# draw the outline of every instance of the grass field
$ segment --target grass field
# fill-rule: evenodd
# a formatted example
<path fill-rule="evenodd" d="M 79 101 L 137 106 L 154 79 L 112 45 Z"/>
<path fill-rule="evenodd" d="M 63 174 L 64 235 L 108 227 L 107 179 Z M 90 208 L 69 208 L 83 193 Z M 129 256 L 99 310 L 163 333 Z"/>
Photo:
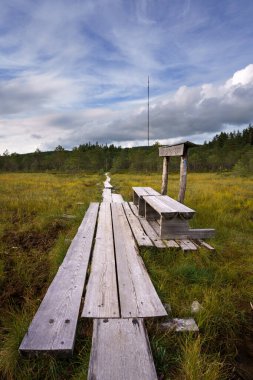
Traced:
<path fill-rule="evenodd" d="M 213 227 L 217 230 L 216 237 L 209 242 L 217 249 L 215 253 L 202 249 L 194 253 L 152 249 L 143 249 L 141 253 L 152 279 L 163 302 L 171 304 L 173 317 L 191 317 L 190 306 L 195 299 L 204 307 L 196 317 L 200 330 L 200 335 L 187 334 L 162 333 L 156 320 L 147 324 L 157 371 L 160 379 L 187 380 L 197 380 L 236 379 L 234 370 L 235 358 L 239 355 L 242 364 L 238 371 L 248 371 L 247 355 L 252 354 L 252 314 L 249 303 L 252 299 L 253 289 L 253 246 L 252 235 L 253 213 L 253 183 L 251 179 L 212 174 L 189 174 L 185 203 L 198 212 L 191 225 L 198 228 Z M 0 224 L 0 301 L 1 305 L 0 324 L 0 378 L 8 379 L 86 379 L 88 365 L 92 331 L 90 322 L 79 323 L 75 353 L 71 359 L 56 359 L 45 356 L 41 358 L 21 358 L 18 353 L 18 347 L 43 296 L 66 252 L 71 239 L 75 234 L 89 202 L 99 200 L 101 196 L 103 177 L 98 175 L 22 174 L 0 174 L 1 215 Z M 150 186 L 160 191 L 161 178 L 157 175 L 112 174 L 112 183 L 126 200 L 131 200 L 131 186 Z M 177 197 L 178 177 L 170 174 L 169 195 Z M 77 216 L 75 218 L 65 218 L 65 214 Z"/>
<path fill-rule="evenodd" d="M 216 237 L 209 242 L 217 249 L 215 253 L 202 249 L 197 252 L 188 253 L 167 251 L 152 249 L 142 250 L 142 255 L 148 270 L 163 302 L 171 305 L 173 317 L 191 317 L 190 305 L 194 300 L 198 300 L 204 308 L 195 318 L 200 328 L 200 333 L 198 337 L 190 334 L 164 334 L 159 331 L 156 323 L 150 323 L 148 327 L 154 356 L 158 373 L 166 379 L 204 380 L 227 379 L 236 379 L 234 372 L 235 358 L 237 357 L 243 364 L 236 370 L 241 372 L 245 371 L 252 378 L 253 368 L 251 363 L 253 354 L 252 345 L 253 339 L 252 312 L 249 304 L 253 296 L 253 241 L 252 237 L 253 217 L 253 179 L 238 178 L 227 175 L 221 175 L 209 174 L 190 174 L 188 180 L 185 204 L 198 212 L 190 226 L 197 228 L 216 228 Z M 123 196 L 126 201 L 132 198 L 131 186 L 151 186 L 160 192 L 161 176 L 156 174 L 148 175 L 117 174 L 112 176 L 112 182 Z M 177 199 L 179 177 L 169 174 L 169 195 Z"/>
<path fill-rule="evenodd" d="M 55 360 L 49 357 L 39 358 L 21 358 L 18 353 L 18 348 L 30 322 L 41 301 L 68 248 L 70 241 L 74 236 L 90 202 L 101 200 L 102 182 L 104 178 L 98 175 L 24 174 L 0 174 L 1 215 L 0 224 L 0 284 L 1 288 L 0 297 L 1 310 L 0 317 L 0 379 L 67 379 L 71 375 L 72 379 L 85 378 L 88 365 L 91 333 L 91 328 L 88 324 L 84 330 L 80 324 L 77 338 L 77 352 L 71 360 Z M 73 215 L 77 218 L 67 218 L 66 215 Z"/>

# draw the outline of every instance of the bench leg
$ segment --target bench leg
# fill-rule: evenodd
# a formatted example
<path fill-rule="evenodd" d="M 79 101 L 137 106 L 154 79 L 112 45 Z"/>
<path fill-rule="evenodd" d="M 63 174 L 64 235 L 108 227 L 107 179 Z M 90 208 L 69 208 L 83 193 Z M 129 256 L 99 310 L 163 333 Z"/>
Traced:
<path fill-rule="evenodd" d="M 182 238 L 180 239 L 186 238 L 189 230 L 189 226 L 188 221 L 177 218 L 171 219 L 167 219 L 162 216 L 161 215 L 160 222 L 160 238 L 163 239 L 171 239 Z"/>
<path fill-rule="evenodd" d="M 139 199 L 138 195 L 134 192 L 133 193 L 133 201 L 134 205 L 136 205 L 137 207 Z"/>
<path fill-rule="evenodd" d="M 143 201 L 145 206 L 145 218 L 148 220 L 152 220 L 159 219 L 159 214 L 155 211 L 154 210 L 148 203 Z"/>
<path fill-rule="evenodd" d="M 145 202 L 140 196 L 139 201 L 139 205 L 138 209 L 139 211 L 139 215 L 144 217 L 145 215 Z"/>

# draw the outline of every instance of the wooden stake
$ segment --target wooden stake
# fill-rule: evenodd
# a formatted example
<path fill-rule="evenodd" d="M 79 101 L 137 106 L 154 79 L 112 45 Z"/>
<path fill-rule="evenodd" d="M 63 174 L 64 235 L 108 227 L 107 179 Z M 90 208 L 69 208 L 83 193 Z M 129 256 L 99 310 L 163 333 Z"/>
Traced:
<path fill-rule="evenodd" d="M 184 202 L 185 193 L 186 189 L 187 177 L 187 149 L 185 149 L 185 151 L 181 158 L 180 171 L 180 186 L 178 198 L 178 201 L 182 203 Z"/>
<path fill-rule="evenodd" d="M 164 157 L 163 158 L 163 166 L 162 183 L 161 194 L 163 195 L 167 195 L 168 189 L 168 166 L 170 158 L 171 157 L 166 156 Z"/>

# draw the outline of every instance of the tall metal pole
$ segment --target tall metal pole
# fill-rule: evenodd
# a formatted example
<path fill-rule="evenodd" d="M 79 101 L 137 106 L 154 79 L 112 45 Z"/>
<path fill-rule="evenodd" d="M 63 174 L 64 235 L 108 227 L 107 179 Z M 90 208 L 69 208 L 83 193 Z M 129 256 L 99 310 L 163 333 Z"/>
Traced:
<path fill-rule="evenodd" d="M 149 75 L 148 77 L 148 148 L 149 146 Z"/>

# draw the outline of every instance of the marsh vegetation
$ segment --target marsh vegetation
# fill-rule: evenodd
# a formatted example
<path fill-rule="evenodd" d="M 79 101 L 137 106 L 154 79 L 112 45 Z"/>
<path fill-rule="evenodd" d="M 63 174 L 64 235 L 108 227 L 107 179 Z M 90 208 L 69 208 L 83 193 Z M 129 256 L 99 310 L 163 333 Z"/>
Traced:
<path fill-rule="evenodd" d="M 235 366 L 240 373 L 239 359 L 242 354 L 241 346 L 247 351 L 244 356 L 252 354 L 250 343 L 253 331 L 250 305 L 252 301 L 253 285 L 252 279 L 253 271 L 253 243 L 252 236 L 253 214 L 252 179 L 235 177 L 230 174 L 189 174 L 185 203 L 198 212 L 190 224 L 195 228 L 215 227 L 218 234 L 210 242 L 216 249 L 216 253 L 200 248 L 198 252 L 186 253 L 170 250 L 142 249 L 141 254 L 154 284 L 163 302 L 171 305 L 173 317 L 191 317 L 191 303 L 197 299 L 203 307 L 195 317 L 200 329 L 199 335 L 167 333 L 160 331 L 158 321 L 148 321 L 147 326 L 159 379 L 188 380 L 236 379 Z M 19 345 L 36 310 L 60 264 L 90 202 L 101 199 L 103 176 L 94 174 L 0 174 L 1 209 L 0 232 L 0 283 L 1 287 L 0 300 L 1 304 L 0 325 L 0 375 L 4 379 L 84 379 L 87 374 L 91 342 L 92 326 L 89 321 L 81 321 L 78 326 L 77 339 L 74 355 L 71 359 L 57 359 L 47 356 L 39 358 L 21 357 L 18 352 Z M 128 174 L 112 174 L 112 183 L 125 200 L 131 200 L 131 186 L 150 186 L 159 191 L 162 177 L 157 174 Z M 169 174 L 169 195 L 176 198 L 178 189 L 178 176 Z"/>

